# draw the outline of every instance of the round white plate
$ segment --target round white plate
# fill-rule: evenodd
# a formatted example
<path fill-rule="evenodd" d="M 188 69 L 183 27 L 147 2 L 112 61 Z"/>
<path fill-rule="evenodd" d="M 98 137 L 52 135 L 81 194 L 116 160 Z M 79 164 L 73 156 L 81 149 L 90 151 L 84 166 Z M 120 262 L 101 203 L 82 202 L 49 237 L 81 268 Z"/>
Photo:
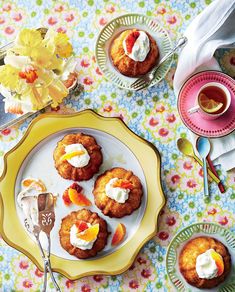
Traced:
<path fill-rule="evenodd" d="M 21 182 L 24 178 L 31 177 L 40 179 L 46 184 L 47 191 L 60 194 L 56 203 L 55 212 L 56 218 L 54 227 L 51 232 L 51 253 L 65 259 L 76 260 L 77 258 L 69 254 L 61 247 L 58 233 L 60 228 L 61 220 L 71 212 L 84 208 L 74 205 L 68 207 L 63 204 L 62 195 L 65 189 L 71 185 L 74 181 L 63 179 L 58 173 L 54 166 L 53 153 L 57 143 L 60 140 L 67 134 L 80 132 L 94 136 L 98 144 L 102 147 L 103 159 L 103 163 L 98 174 L 88 181 L 78 182 L 84 189 L 84 194 L 92 201 L 92 206 L 87 208 L 96 213 L 108 222 L 108 230 L 112 233 L 109 237 L 107 246 L 95 257 L 90 259 L 94 259 L 111 253 L 122 246 L 134 235 L 138 228 L 145 211 L 147 199 L 147 194 L 145 176 L 138 160 L 128 147 L 115 137 L 102 131 L 89 128 L 73 128 L 68 130 L 64 130 L 48 137 L 37 145 L 29 154 L 23 163 L 18 173 L 15 188 L 15 197 L 21 191 Z M 142 183 L 144 192 L 140 208 L 130 215 L 117 219 L 104 216 L 94 203 L 94 198 L 92 192 L 94 183 L 97 176 L 106 170 L 117 166 L 131 170 L 139 177 Z M 115 230 L 119 222 L 123 223 L 126 227 L 127 233 L 125 239 L 120 245 L 115 248 L 111 246 L 111 240 Z M 21 223 L 24 227 L 24 216 L 22 211 L 15 199 L 17 212 Z M 40 236 L 44 248 L 46 248 L 46 237 Z M 35 240 L 33 236 L 30 234 L 31 238 Z"/>
<path fill-rule="evenodd" d="M 165 55 L 172 49 L 172 44 L 169 36 L 166 30 L 162 27 L 161 27 L 157 21 L 149 17 L 143 15 L 137 14 L 125 14 L 114 19 L 105 26 L 100 33 L 97 39 L 96 46 L 96 58 L 98 65 L 100 69 L 108 79 L 114 83 L 118 86 L 122 88 L 132 90 L 131 85 L 137 78 L 133 78 L 122 75 L 114 66 L 110 54 L 110 46 L 115 38 L 122 32 L 128 29 L 133 29 L 135 28 L 146 31 L 155 39 L 159 48 L 159 54 L 160 52 L 159 60 Z M 152 86 L 156 84 L 164 78 L 171 66 L 172 61 L 172 57 L 171 57 L 161 65 L 157 71 L 154 80 L 147 86 Z"/>

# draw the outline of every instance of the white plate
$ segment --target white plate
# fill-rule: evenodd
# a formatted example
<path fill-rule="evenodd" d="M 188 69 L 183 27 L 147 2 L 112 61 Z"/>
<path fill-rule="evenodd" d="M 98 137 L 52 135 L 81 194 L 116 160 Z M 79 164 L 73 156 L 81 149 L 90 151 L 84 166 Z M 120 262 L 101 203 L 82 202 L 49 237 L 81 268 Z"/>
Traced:
<path fill-rule="evenodd" d="M 144 174 L 139 162 L 130 149 L 119 140 L 113 136 L 104 132 L 98 130 L 87 128 L 72 128 L 74 129 L 64 130 L 48 137 L 37 145 L 29 154 L 19 170 L 15 187 L 15 197 L 21 191 L 21 181 L 29 176 L 41 179 L 47 187 L 47 191 L 59 194 L 55 209 L 56 218 L 54 227 L 51 233 L 52 245 L 51 250 L 52 254 L 65 259 L 76 260 L 77 258 L 69 254 L 61 247 L 58 234 L 60 227 L 61 219 L 68 215 L 69 213 L 84 208 L 74 205 L 68 207 L 65 206 L 62 199 L 62 195 L 65 189 L 73 183 L 73 181 L 63 179 L 57 172 L 54 166 L 53 153 L 57 143 L 60 140 L 67 134 L 80 132 L 94 136 L 98 144 L 102 147 L 103 163 L 98 174 L 88 181 L 78 182 L 84 189 L 84 194 L 92 201 L 92 206 L 87 208 L 96 213 L 108 222 L 108 230 L 112 233 L 109 237 L 107 245 L 94 259 L 111 253 L 122 246 L 134 235 L 138 228 L 145 211 L 147 199 L 146 182 Z M 97 176 L 106 170 L 117 166 L 130 170 L 141 179 L 143 187 L 143 196 L 140 208 L 128 216 L 117 219 L 104 216 L 94 203 L 94 198 L 92 192 L 94 183 Z M 123 223 L 126 227 L 127 233 L 125 240 L 118 247 L 114 248 L 111 245 L 112 236 L 119 222 Z M 24 227 L 24 218 L 22 210 L 16 202 L 17 213 L 21 223 Z M 46 237 L 40 236 L 43 246 L 46 247 Z M 33 236 L 30 234 L 31 238 L 35 240 Z"/>

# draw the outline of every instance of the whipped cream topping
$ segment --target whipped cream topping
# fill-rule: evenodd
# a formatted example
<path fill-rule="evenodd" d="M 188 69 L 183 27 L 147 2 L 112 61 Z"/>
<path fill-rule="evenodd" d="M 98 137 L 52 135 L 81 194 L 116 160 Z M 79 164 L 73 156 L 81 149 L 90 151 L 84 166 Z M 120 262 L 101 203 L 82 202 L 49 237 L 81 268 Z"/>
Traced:
<path fill-rule="evenodd" d="M 95 241 L 96 241 L 97 237 L 94 240 L 90 241 L 86 241 L 77 237 L 77 234 L 79 231 L 75 224 L 71 227 L 70 232 L 70 242 L 73 246 L 83 250 L 87 250 L 92 248 Z M 89 227 L 92 225 L 89 223 L 87 223 L 88 227 Z M 81 232 L 80 233 L 80 234 L 84 234 L 85 231 Z"/>
<path fill-rule="evenodd" d="M 206 279 L 212 279 L 216 277 L 217 277 L 218 271 L 218 269 L 216 263 L 211 254 L 211 252 L 215 252 L 214 249 L 210 249 L 206 251 L 206 252 L 199 255 L 196 260 L 196 271 L 199 277 L 199 278 Z M 222 260 L 222 257 L 218 254 L 221 258 Z"/>
<path fill-rule="evenodd" d="M 146 58 L 149 52 L 150 48 L 150 44 L 149 39 L 147 35 L 144 31 L 137 31 L 140 33 L 133 46 L 132 49 L 131 53 L 129 53 L 127 49 L 126 40 L 128 36 L 124 39 L 123 43 L 123 47 L 126 55 L 135 61 L 143 62 Z"/>
<path fill-rule="evenodd" d="M 119 203 L 126 203 L 124 202 L 128 199 L 130 190 L 129 189 L 125 189 L 120 187 L 113 187 L 113 184 L 119 179 L 117 178 L 113 178 L 106 184 L 105 189 L 106 195 L 110 198 L 118 202 Z"/>
<path fill-rule="evenodd" d="M 77 167 L 83 167 L 87 165 L 89 163 L 90 157 L 86 149 L 82 144 L 78 143 L 76 144 L 71 144 L 66 146 L 65 148 L 65 152 L 68 153 L 74 152 L 77 151 L 84 151 L 84 154 L 75 156 L 67 160 L 72 166 Z"/>

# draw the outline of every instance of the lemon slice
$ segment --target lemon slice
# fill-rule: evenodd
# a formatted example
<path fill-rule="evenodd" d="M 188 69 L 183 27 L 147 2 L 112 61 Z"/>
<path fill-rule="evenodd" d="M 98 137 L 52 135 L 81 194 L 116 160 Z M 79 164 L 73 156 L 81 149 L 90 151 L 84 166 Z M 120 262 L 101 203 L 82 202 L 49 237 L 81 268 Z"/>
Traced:
<path fill-rule="evenodd" d="M 206 112 L 209 113 L 215 113 L 220 110 L 223 106 L 223 103 L 221 103 L 209 98 L 206 94 L 202 93 L 199 96 L 199 104 L 202 109 Z"/>
<path fill-rule="evenodd" d="M 61 160 L 68 160 L 76 156 L 79 156 L 84 154 L 86 153 L 82 150 L 80 150 L 78 151 L 71 152 L 64 154 L 61 158 Z"/>

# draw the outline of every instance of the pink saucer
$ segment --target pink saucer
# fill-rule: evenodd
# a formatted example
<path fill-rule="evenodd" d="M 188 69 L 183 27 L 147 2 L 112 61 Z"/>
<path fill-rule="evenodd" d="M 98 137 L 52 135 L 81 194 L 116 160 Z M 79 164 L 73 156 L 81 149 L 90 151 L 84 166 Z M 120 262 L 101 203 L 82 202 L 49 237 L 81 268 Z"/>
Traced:
<path fill-rule="evenodd" d="M 225 74 L 218 71 L 203 71 L 192 76 L 188 79 L 182 87 L 179 94 L 178 101 L 178 110 L 180 115 L 183 122 L 191 131 L 200 136 L 203 136 L 211 138 L 221 137 L 227 135 L 232 132 L 235 128 L 235 82 L 232 78 Z M 231 94 L 231 103 L 230 107 L 224 115 L 215 120 L 209 120 L 203 119 L 199 113 L 189 114 L 188 110 L 194 106 L 195 106 L 195 102 L 197 93 L 201 86 L 209 82 L 218 82 L 222 84 L 227 87 Z"/>

